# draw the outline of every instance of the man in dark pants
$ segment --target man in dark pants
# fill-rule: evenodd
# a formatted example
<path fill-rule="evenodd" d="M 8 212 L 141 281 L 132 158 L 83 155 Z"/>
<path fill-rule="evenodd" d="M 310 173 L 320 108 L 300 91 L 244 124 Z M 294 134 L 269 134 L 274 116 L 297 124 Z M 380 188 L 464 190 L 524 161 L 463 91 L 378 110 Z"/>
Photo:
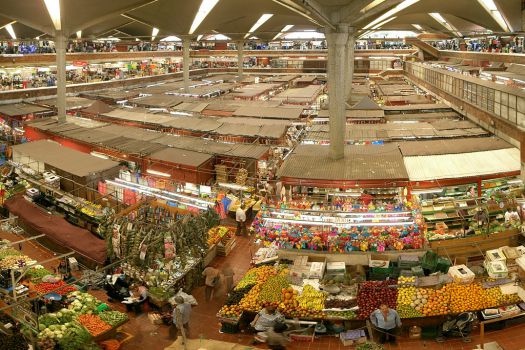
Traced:
<path fill-rule="evenodd" d="M 381 304 L 379 308 L 370 315 L 370 319 L 376 330 L 380 333 L 379 337 L 379 341 L 382 345 L 386 342 L 396 343 L 396 334 L 397 328 L 401 328 L 401 321 L 397 311 L 391 309 L 385 304 Z"/>

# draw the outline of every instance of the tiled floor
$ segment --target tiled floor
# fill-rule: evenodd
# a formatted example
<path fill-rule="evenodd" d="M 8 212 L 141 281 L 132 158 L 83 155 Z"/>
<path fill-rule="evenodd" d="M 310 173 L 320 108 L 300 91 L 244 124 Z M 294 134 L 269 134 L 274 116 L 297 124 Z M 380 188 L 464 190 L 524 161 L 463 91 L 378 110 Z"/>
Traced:
<path fill-rule="evenodd" d="M 219 333 L 220 325 L 216 316 L 225 298 L 225 293 L 219 291 L 213 300 L 208 303 L 204 302 L 204 291 L 202 287 L 196 289 L 193 294 L 200 304 L 192 309 L 191 325 L 189 338 L 213 339 L 246 345 L 249 349 L 252 337 L 244 334 L 223 334 Z M 122 345 L 122 350 L 162 350 L 171 344 L 172 340 L 168 339 L 168 328 L 164 326 L 155 326 L 150 323 L 145 313 L 138 317 L 131 315 L 130 321 L 122 327 L 122 331 L 134 336 Z M 438 343 L 433 340 L 409 340 L 405 338 L 400 339 L 397 345 L 386 345 L 387 350 L 470 350 L 475 349 L 480 340 L 476 332 L 471 343 L 464 343 L 459 339 L 450 340 L 444 343 Z M 226 262 L 230 263 L 236 274 L 236 280 L 240 279 L 249 266 L 252 250 L 251 240 L 244 238 L 237 238 L 237 245 L 227 258 L 218 257 L 215 262 L 220 269 Z M 504 350 L 525 350 L 525 324 L 519 324 L 500 331 L 487 332 L 485 342 L 497 341 Z M 338 338 L 325 336 L 317 339 L 313 342 L 296 342 L 291 344 L 289 349 L 314 350 L 327 349 L 331 350 L 344 349 L 350 349 L 354 347 L 343 347 Z M 27 242 L 22 245 L 22 252 L 41 261 L 54 255 L 50 252 L 33 242 Z M 0 238 L 6 238 L 13 241 L 21 238 L 10 234 L 0 233 Z M 91 291 L 100 299 L 106 301 L 107 299 L 103 291 Z M 110 306 L 116 310 L 126 311 L 122 304 L 117 303 Z M 52 262 L 47 266 L 52 267 L 56 266 L 57 262 Z"/>

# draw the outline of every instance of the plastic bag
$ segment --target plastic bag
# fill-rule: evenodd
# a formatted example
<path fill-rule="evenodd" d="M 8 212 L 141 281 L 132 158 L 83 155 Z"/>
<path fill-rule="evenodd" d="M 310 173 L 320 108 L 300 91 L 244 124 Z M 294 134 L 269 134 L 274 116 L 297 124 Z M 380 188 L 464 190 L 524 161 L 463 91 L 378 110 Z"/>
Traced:
<path fill-rule="evenodd" d="M 194 306 L 198 305 L 198 303 L 196 299 L 191 295 L 184 292 L 183 293 L 182 287 L 173 297 L 169 299 L 169 302 L 173 305 L 175 305 L 175 299 L 177 296 L 181 296 L 184 300 L 187 303 Z"/>

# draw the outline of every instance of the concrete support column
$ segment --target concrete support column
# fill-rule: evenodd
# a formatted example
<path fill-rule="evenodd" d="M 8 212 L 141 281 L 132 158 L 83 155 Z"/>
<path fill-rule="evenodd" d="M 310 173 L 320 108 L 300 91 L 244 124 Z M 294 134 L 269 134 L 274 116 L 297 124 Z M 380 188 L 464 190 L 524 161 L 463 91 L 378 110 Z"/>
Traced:
<path fill-rule="evenodd" d="M 346 71 L 345 78 L 346 76 L 345 89 L 345 101 L 347 101 L 350 97 L 354 71 L 354 63 L 355 43 L 354 28 L 349 26 L 348 34 L 348 38 L 346 46 Z"/>
<path fill-rule="evenodd" d="M 236 41 L 238 57 L 238 75 L 241 76 L 243 75 L 243 71 L 244 51 L 244 41 Z"/>
<path fill-rule="evenodd" d="M 185 94 L 189 92 L 190 80 L 189 69 L 190 71 L 190 44 L 191 42 L 189 38 L 184 38 L 183 41 L 183 81 Z"/>
<path fill-rule="evenodd" d="M 340 159 L 344 158 L 344 151 L 346 124 L 345 109 L 345 85 L 346 46 L 348 39 L 348 26 L 339 26 L 336 30 L 327 29 L 325 34 L 328 48 L 328 83 L 330 139 L 329 154 L 332 159 Z"/>
<path fill-rule="evenodd" d="M 61 31 L 57 31 L 55 35 L 56 64 L 57 66 L 57 78 L 56 82 L 57 92 L 57 114 L 59 122 L 66 122 L 66 39 L 64 33 Z"/>

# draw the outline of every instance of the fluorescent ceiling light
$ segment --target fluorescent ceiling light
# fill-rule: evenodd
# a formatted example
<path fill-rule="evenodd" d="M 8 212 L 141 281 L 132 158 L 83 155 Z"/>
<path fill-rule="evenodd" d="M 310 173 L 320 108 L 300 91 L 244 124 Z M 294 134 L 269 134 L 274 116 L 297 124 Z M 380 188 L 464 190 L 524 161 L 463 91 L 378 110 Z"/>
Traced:
<path fill-rule="evenodd" d="M 14 27 L 13 29 L 12 24 L 7 24 L 5 27 L 5 28 L 11 37 L 12 39 L 16 39 L 16 35 L 14 31 Z"/>
<path fill-rule="evenodd" d="M 378 24 L 371 28 L 373 29 L 377 29 L 381 27 L 385 24 L 395 19 L 396 18 L 398 17 L 395 16 L 393 17 L 392 17 Z"/>
<path fill-rule="evenodd" d="M 263 14 L 255 23 L 244 37 L 245 38 L 246 38 L 250 35 L 273 16 L 273 14 Z"/>
<path fill-rule="evenodd" d="M 494 2 L 494 0 L 477 0 L 492 17 L 505 32 L 513 31 L 512 30 L 508 23 L 499 10 Z"/>
<path fill-rule="evenodd" d="M 207 16 L 212 10 L 219 1 L 220 0 L 202 0 L 201 4 L 196 14 L 192 24 L 189 31 L 189 34 L 193 34 Z"/>
<path fill-rule="evenodd" d="M 201 34 L 202 35 L 198 35 L 197 40 L 198 41 L 200 41 L 202 39 L 203 35 Z"/>
<path fill-rule="evenodd" d="M 360 13 L 364 13 L 372 9 L 385 1 L 386 0 L 375 0 L 360 10 Z"/>
<path fill-rule="evenodd" d="M 404 1 L 385 13 L 374 20 L 364 27 L 362 28 L 364 29 L 368 29 L 385 20 L 391 17 L 397 13 L 401 11 L 418 2 L 420 0 L 404 0 Z"/>
<path fill-rule="evenodd" d="M 159 32 L 159 29 L 154 27 L 152 30 L 152 39 L 150 40 L 154 41 L 156 37 Z"/>
<path fill-rule="evenodd" d="M 81 39 L 82 33 L 82 31 L 80 30 L 76 32 L 77 39 Z"/>
<path fill-rule="evenodd" d="M 440 13 L 430 13 L 428 14 L 432 17 L 444 27 L 451 32 L 457 36 L 462 36 L 462 35 L 452 24 L 448 23 Z"/>
<path fill-rule="evenodd" d="M 54 26 L 56 30 L 61 30 L 61 21 L 60 4 L 60 0 L 44 0 L 44 2 L 50 16 Z"/>
<path fill-rule="evenodd" d="M 417 24 L 412 24 L 412 26 L 421 31 L 423 31 L 423 29 L 421 25 Z"/>

